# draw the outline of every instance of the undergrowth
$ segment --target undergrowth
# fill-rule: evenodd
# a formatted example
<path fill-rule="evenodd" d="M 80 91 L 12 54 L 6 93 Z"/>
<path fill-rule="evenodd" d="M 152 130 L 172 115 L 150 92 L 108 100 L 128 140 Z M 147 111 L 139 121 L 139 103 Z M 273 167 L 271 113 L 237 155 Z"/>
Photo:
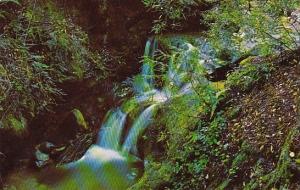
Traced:
<path fill-rule="evenodd" d="M 22 1 L 23 7 L 13 19 L 4 27 L 4 31 L 0 36 L 0 127 L 5 128 L 20 129 L 19 125 L 26 126 L 27 121 L 43 111 L 49 110 L 64 93 L 58 86 L 67 81 L 78 81 L 90 79 L 100 80 L 106 77 L 106 73 L 103 61 L 99 53 L 91 51 L 88 46 L 88 40 L 87 35 L 58 9 L 54 3 L 43 1 Z"/>

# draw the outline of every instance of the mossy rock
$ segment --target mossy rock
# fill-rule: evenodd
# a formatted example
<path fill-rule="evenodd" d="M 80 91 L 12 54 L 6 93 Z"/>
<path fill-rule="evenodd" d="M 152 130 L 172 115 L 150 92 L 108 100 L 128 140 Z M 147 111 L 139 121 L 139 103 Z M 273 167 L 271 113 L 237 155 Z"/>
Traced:
<path fill-rule="evenodd" d="M 227 78 L 225 85 L 226 88 L 237 89 L 241 89 L 242 91 L 246 91 L 250 89 L 255 84 L 260 80 L 267 78 L 273 69 L 273 68 L 272 64 L 268 63 L 256 64 L 251 64 L 248 59 L 248 63 L 247 63 L 246 59 L 244 64 L 243 62 L 243 66 L 242 66 L 230 74 Z"/>
<path fill-rule="evenodd" d="M 78 126 L 83 129 L 86 130 L 88 129 L 88 126 L 85 120 L 83 115 L 80 110 L 76 109 L 73 109 L 72 112 L 76 120 Z"/>
<path fill-rule="evenodd" d="M 132 99 L 126 102 L 122 105 L 122 109 L 125 113 L 129 113 L 133 111 L 138 107 L 138 102 L 134 99 Z"/>
<path fill-rule="evenodd" d="M 15 134 L 20 136 L 25 134 L 27 131 L 27 122 L 25 118 L 21 117 L 19 118 L 10 114 L 2 123 L 2 128 L 14 131 Z"/>
<path fill-rule="evenodd" d="M 240 62 L 241 67 L 242 66 L 245 66 L 251 64 L 251 63 L 256 56 L 250 56 Z"/>
<path fill-rule="evenodd" d="M 226 90 L 225 89 L 225 82 L 223 81 L 219 81 L 217 82 L 212 82 L 211 84 L 214 89 L 218 91 Z"/>

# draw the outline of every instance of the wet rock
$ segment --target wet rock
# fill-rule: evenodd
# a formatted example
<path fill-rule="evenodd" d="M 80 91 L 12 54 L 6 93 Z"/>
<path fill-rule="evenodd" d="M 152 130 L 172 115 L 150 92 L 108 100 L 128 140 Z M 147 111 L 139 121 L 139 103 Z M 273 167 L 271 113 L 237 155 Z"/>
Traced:
<path fill-rule="evenodd" d="M 6 157 L 4 153 L 0 152 L 0 166 L 1 168 L 1 163 L 3 163 L 5 161 Z"/>
<path fill-rule="evenodd" d="M 53 143 L 49 142 L 45 142 L 43 143 L 42 143 L 37 146 L 37 148 L 43 152 L 48 153 L 50 153 L 53 148 L 54 150 L 55 146 Z"/>
<path fill-rule="evenodd" d="M 55 158 L 66 148 L 64 146 L 62 147 L 55 146 L 53 143 L 49 142 L 43 142 L 35 147 L 35 151 L 36 150 L 34 154 L 35 160 L 34 162 L 36 167 L 41 168 L 42 168 L 53 163 Z"/>
<path fill-rule="evenodd" d="M 35 163 L 38 168 L 41 168 L 53 162 L 51 161 L 53 160 L 51 160 L 49 155 L 40 151 L 41 150 L 36 150 L 35 155 L 36 160 Z"/>
<path fill-rule="evenodd" d="M 49 142 L 45 142 L 36 146 L 35 149 L 36 150 L 34 154 L 35 158 L 35 165 L 39 168 L 41 168 L 51 163 L 52 163 L 52 159 L 51 161 L 50 156 L 51 151 L 55 146 L 55 145 Z"/>
<path fill-rule="evenodd" d="M 26 149 L 26 143 L 28 143 L 28 141 L 26 141 L 24 136 L 21 136 L 15 133 L 15 131 L 10 129 L 0 129 L 0 172 L 3 178 L 7 176 L 10 171 L 15 167 L 17 167 L 17 165 L 20 159 L 22 159 L 22 155 L 24 155 L 27 153 L 28 149 Z"/>

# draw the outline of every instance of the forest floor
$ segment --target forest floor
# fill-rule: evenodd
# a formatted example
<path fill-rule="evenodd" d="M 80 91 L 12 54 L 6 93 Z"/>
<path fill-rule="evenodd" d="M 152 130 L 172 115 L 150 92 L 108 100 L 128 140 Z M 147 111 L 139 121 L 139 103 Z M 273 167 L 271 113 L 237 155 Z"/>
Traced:
<path fill-rule="evenodd" d="M 206 172 L 209 179 L 221 179 L 217 183 L 221 182 L 220 189 L 222 189 L 222 184 L 230 189 L 240 189 L 254 187 L 261 189 L 268 186 L 273 188 L 281 180 L 286 180 L 288 185 L 288 189 L 300 189 L 300 185 L 298 181 L 299 177 L 300 140 L 300 136 L 297 132 L 299 128 L 299 112 L 298 108 L 300 89 L 300 64 L 288 65 L 281 65 L 276 68 L 266 80 L 261 81 L 246 92 L 235 91 L 231 93 L 230 98 L 226 103 L 225 110 L 235 112 L 235 116 L 229 119 L 227 128 L 222 135 L 222 144 L 228 146 L 229 156 L 233 161 L 224 166 L 224 163 L 214 162 L 209 166 Z M 225 172 L 225 168 L 230 168 L 229 172 Z M 251 181 L 248 185 L 244 181 Z M 246 143 L 248 148 L 243 148 Z"/>

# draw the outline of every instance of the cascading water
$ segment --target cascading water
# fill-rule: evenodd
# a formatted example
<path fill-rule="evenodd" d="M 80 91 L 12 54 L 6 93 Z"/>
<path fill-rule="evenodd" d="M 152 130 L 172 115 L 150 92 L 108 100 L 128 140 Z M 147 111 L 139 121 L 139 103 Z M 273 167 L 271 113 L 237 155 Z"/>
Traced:
<path fill-rule="evenodd" d="M 142 70 L 140 76 L 135 78 L 138 79 L 134 82 L 136 83 L 134 86 L 135 92 L 138 94 L 142 94 L 146 91 L 150 90 L 154 88 L 154 64 L 153 59 L 155 51 L 158 47 L 158 43 L 156 39 L 150 38 L 146 43 L 143 60 Z"/>
<path fill-rule="evenodd" d="M 122 152 L 127 153 L 132 152 L 135 154 L 137 154 L 137 148 L 136 146 L 138 137 L 146 128 L 151 122 L 155 113 L 155 110 L 158 105 L 156 104 L 154 104 L 150 106 L 143 111 L 134 123 L 128 134 L 128 135 L 123 145 Z"/>
<path fill-rule="evenodd" d="M 118 109 L 110 111 L 108 117 L 107 115 L 107 120 L 102 126 L 100 131 L 99 131 L 97 144 L 101 147 L 110 149 L 114 150 L 118 150 L 120 148 L 119 141 L 124 126 L 126 121 L 126 116 L 127 114 L 122 112 L 122 111 L 119 107 Z"/>
<path fill-rule="evenodd" d="M 127 115 L 130 110 L 124 110 L 123 106 L 109 111 L 105 118 L 105 120 L 98 134 L 97 144 L 91 146 L 83 156 L 78 160 L 64 165 L 60 167 L 64 174 L 62 181 L 53 185 L 51 189 L 60 190 L 70 189 L 79 190 L 120 190 L 125 189 L 133 183 L 137 175 L 132 171 L 132 165 L 138 162 L 142 162 L 135 156 L 131 155 L 130 151 L 137 155 L 136 146 L 138 137 L 147 127 L 151 122 L 155 114 L 158 104 L 156 103 L 146 108 L 134 122 L 123 145 L 120 145 L 121 135 L 126 121 Z M 154 70 L 152 61 L 154 54 L 154 52 L 157 48 L 157 40 L 152 38 L 147 41 L 145 49 L 144 60 L 141 73 L 141 77 L 142 79 L 135 91 L 138 96 L 133 99 L 140 104 L 144 102 L 162 102 L 167 99 L 164 93 L 154 89 Z"/>
<path fill-rule="evenodd" d="M 154 54 L 156 50 L 158 47 L 158 43 L 156 39 L 155 38 L 153 39 L 149 39 L 147 42 L 145 47 L 144 60 L 142 68 L 142 72 L 141 73 L 144 78 L 145 82 L 149 84 L 149 85 L 153 85 L 154 81 L 153 77 L 154 75 L 154 70 L 153 66 L 154 66 L 152 61 L 154 56 Z"/>
<path fill-rule="evenodd" d="M 188 71 L 199 68 L 199 57 L 195 58 L 194 53 L 199 54 L 203 53 L 189 43 L 179 43 L 179 47 L 184 51 L 175 63 L 175 56 L 172 56 L 169 62 L 167 73 L 168 78 L 162 90 L 155 88 L 154 79 L 154 53 L 158 45 L 156 38 L 152 38 L 147 41 L 145 48 L 144 59 L 141 74 L 134 79 L 133 84 L 133 88 L 136 94 L 132 99 L 124 103 L 121 107 L 111 110 L 107 115 L 98 135 L 97 143 L 89 148 L 82 158 L 74 162 L 64 165 L 60 167 L 66 174 L 61 183 L 55 184 L 53 189 L 62 190 L 68 189 L 81 190 L 120 190 L 125 189 L 129 186 L 134 183 L 136 174 L 133 173 L 132 166 L 135 162 L 142 162 L 135 156 L 138 155 L 137 148 L 137 142 L 140 135 L 151 123 L 154 118 L 158 108 L 175 97 L 182 96 L 195 92 L 191 81 L 186 79 L 193 76 Z M 133 101 L 139 107 L 146 107 L 135 120 L 126 137 L 122 146 L 120 143 L 121 137 L 127 116 L 133 108 L 127 106 Z M 172 89 L 175 86 L 178 90 L 174 92 Z M 192 59 L 196 59 L 197 63 L 195 64 Z"/>

